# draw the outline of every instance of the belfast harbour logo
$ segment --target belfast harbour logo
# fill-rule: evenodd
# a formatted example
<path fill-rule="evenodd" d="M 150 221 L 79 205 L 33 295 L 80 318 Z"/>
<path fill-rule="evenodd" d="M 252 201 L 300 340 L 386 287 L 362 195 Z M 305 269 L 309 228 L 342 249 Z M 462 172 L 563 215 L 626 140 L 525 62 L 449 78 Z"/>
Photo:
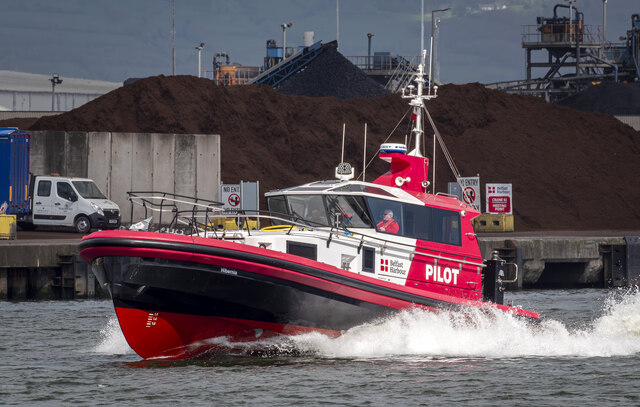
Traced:
<path fill-rule="evenodd" d="M 381 273 L 388 273 L 400 275 L 404 276 L 407 272 L 402 261 L 385 259 L 381 257 L 380 265 L 380 269 Z"/>

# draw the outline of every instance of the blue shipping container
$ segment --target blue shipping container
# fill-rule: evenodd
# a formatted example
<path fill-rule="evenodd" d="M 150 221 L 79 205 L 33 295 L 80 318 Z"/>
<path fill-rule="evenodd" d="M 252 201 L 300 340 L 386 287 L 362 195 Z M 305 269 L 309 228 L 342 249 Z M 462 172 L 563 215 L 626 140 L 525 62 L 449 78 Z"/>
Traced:
<path fill-rule="evenodd" d="M 0 127 L 0 207 L 5 201 L 8 205 L 6 213 L 18 215 L 18 219 L 23 215 L 27 215 L 29 211 L 29 193 L 28 189 L 29 181 L 29 171 L 30 141 L 29 134 L 16 128 L 12 128 Z"/>

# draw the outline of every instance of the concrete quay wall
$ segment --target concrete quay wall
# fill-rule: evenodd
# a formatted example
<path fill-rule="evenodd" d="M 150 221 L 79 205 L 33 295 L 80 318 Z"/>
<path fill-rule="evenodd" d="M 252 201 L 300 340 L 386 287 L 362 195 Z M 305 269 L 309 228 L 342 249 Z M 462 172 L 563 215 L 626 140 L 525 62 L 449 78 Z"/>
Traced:
<path fill-rule="evenodd" d="M 624 236 L 515 236 L 507 239 L 497 236 L 487 237 L 479 236 L 478 240 L 483 258 L 488 259 L 494 250 L 498 251 L 502 257 L 518 265 L 517 282 L 510 288 L 537 287 L 588 286 L 599 287 L 625 285 L 612 280 L 616 277 L 616 264 L 611 264 L 612 258 L 611 252 L 618 248 L 626 249 L 632 247 Z M 634 269 L 640 260 L 631 250 L 624 250 L 629 252 L 629 256 L 624 256 L 624 265 L 618 265 L 619 273 L 633 275 Z"/>
<path fill-rule="evenodd" d="M 52 241 L 22 241 L 18 240 L 0 241 L 0 300 L 30 300 L 92 298 L 104 296 L 97 284 L 95 277 L 88 266 L 77 255 L 77 246 L 79 241 L 75 239 L 63 239 Z"/>
<path fill-rule="evenodd" d="M 56 173 L 63 176 L 92 178 L 105 195 L 120 207 L 123 222 L 128 223 L 131 218 L 131 208 L 127 192 L 132 191 L 159 191 L 213 200 L 219 200 L 220 178 L 220 135 L 94 132 L 31 131 L 31 153 L 30 164 L 31 172 L 36 175 Z M 145 211 L 140 207 L 135 207 L 133 215 L 134 222 L 141 220 Z"/>

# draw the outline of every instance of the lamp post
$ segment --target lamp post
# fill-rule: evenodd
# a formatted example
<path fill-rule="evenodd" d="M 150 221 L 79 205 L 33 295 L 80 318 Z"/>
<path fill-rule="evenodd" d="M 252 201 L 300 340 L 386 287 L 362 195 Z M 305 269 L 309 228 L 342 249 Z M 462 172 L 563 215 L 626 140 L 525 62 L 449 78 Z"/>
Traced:
<path fill-rule="evenodd" d="M 602 34 L 602 51 L 604 54 L 604 49 L 606 42 L 605 38 L 606 34 L 606 6 L 607 0 L 603 0 L 603 15 Z"/>
<path fill-rule="evenodd" d="M 370 63 L 371 51 L 371 38 L 375 35 L 371 33 L 367 33 L 368 41 L 368 54 L 367 65 L 367 69 L 371 69 Z"/>
<path fill-rule="evenodd" d="M 435 12 L 442 12 L 450 10 L 450 8 L 446 8 L 444 9 L 440 9 L 432 10 L 431 15 L 432 13 L 432 18 L 431 47 L 430 55 L 429 70 L 429 87 L 428 94 L 431 95 L 431 89 L 433 80 L 432 73 L 432 68 L 434 48 L 435 21 Z"/>
<path fill-rule="evenodd" d="M 52 106 L 51 111 L 54 111 L 55 101 L 55 86 L 62 83 L 63 82 L 62 78 L 61 80 L 58 73 L 54 73 L 51 79 L 50 80 L 52 84 Z"/>
<path fill-rule="evenodd" d="M 198 78 L 202 77 L 201 76 L 201 52 L 205 45 L 204 43 L 200 43 L 200 45 L 194 48 L 198 51 Z"/>
<path fill-rule="evenodd" d="M 175 0 L 172 0 L 172 76 L 175 76 Z"/>
<path fill-rule="evenodd" d="M 283 30 L 283 53 L 282 60 L 286 59 L 286 29 L 291 27 L 292 25 L 292 23 L 282 23 L 281 26 Z"/>

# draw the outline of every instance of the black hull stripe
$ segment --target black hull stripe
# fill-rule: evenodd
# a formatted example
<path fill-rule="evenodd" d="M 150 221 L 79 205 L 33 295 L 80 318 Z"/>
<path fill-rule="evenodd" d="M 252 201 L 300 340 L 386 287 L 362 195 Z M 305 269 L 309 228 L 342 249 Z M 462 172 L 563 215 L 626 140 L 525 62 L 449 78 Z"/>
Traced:
<path fill-rule="evenodd" d="M 84 239 L 79 245 L 79 251 L 94 247 L 125 247 L 159 249 L 183 252 L 191 254 L 203 254 L 240 260 L 294 271 L 306 275 L 326 280 L 353 288 L 413 303 L 436 308 L 447 308 L 460 309 L 462 305 L 421 296 L 400 291 L 357 280 L 320 269 L 276 258 L 268 257 L 246 252 L 216 247 L 185 243 L 137 239 L 109 238 Z"/>
<path fill-rule="evenodd" d="M 106 281 L 110 283 L 111 293 L 115 307 L 170 313 L 245 320 L 341 331 L 385 315 L 394 309 L 291 281 L 260 274 L 238 270 L 236 275 L 222 273 L 215 270 L 216 266 L 180 261 L 173 261 L 158 263 L 138 257 L 132 258 L 123 265 L 119 256 L 105 258 Z"/>

